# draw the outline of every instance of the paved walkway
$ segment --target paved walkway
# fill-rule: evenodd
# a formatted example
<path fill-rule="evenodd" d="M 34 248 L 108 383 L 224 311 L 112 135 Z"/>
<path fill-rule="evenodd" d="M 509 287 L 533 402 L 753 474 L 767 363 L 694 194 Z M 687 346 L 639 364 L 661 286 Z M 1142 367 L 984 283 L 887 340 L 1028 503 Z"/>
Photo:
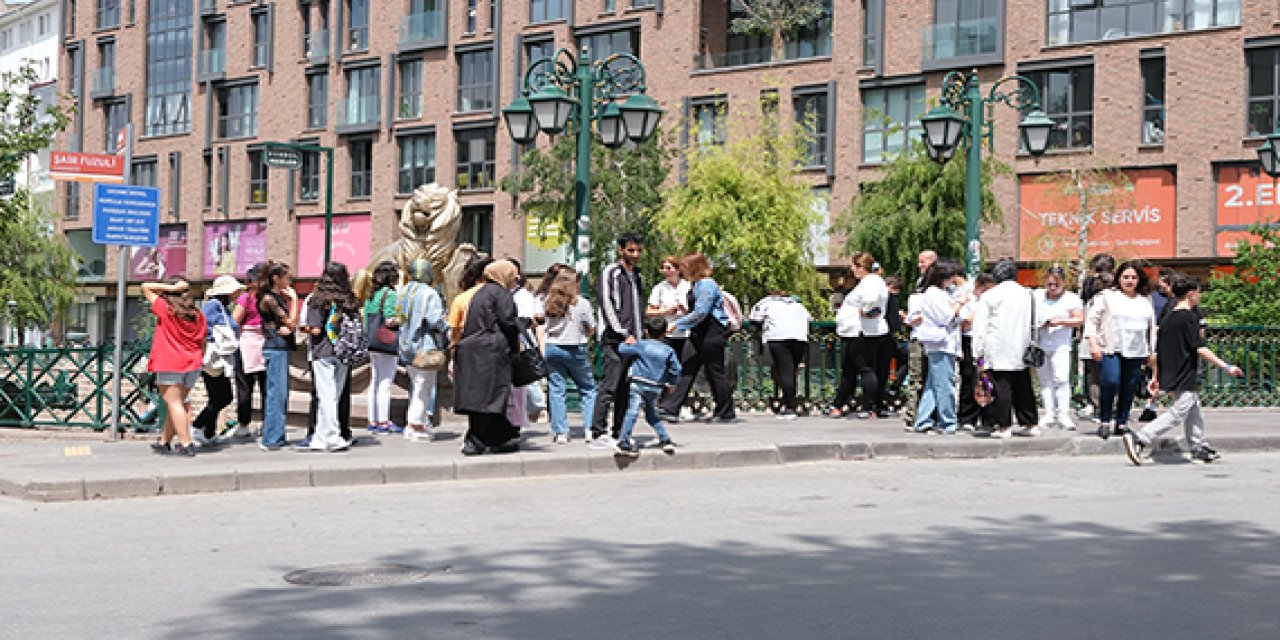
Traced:
<path fill-rule="evenodd" d="M 803 418 L 790 422 L 763 415 L 746 414 L 736 425 L 676 424 L 669 428 L 681 448 L 669 457 L 656 448 L 643 448 L 639 459 L 618 458 L 607 451 L 589 450 L 579 438 L 567 445 L 552 445 L 545 424 L 532 425 L 521 453 L 463 458 L 458 451 L 466 421 L 450 415 L 432 443 L 412 443 L 396 435 L 360 435 L 357 446 L 343 453 L 261 452 L 254 441 L 238 440 L 200 454 L 193 459 L 157 456 L 148 449 L 149 436 L 107 443 L 100 434 L 33 433 L 0 428 L 0 495 L 35 501 L 66 501 L 298 487 L 442 481 L 776 465 L 810 462 L 886 458 L 987 458 L 1052 455 L 1112 455 L 1118 464 L 1126 464 L 1118 438 L 1107 441 L 1077 432 L 1047 430 L 1042 437 L 999 440 L 967 434 L 952 436 L 907 434 L 900 419 L 866 420 Z M 1280 412 L 1273 410 L 1207 410 L 1207 433 L 1214 446 L 1228 457 L 1231 452 L 1280 450 Z M 1164 442 L 1156 461 L 1176 461 L 1173 440 Z M 638 442 L 651 447 L 657 442 L 646 425 L 637 425 Z M 291 427 L 291 440 L 304 434 Z"/>

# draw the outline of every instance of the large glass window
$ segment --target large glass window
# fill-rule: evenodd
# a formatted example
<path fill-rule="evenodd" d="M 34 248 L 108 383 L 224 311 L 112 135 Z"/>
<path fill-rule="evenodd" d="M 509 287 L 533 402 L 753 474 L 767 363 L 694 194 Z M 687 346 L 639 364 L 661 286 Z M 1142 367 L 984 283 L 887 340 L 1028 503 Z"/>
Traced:
<path fill-rule="evenodd" d="M 435 181 L 435 137 L 433 133 L 401 135 L 397 138 L 399 159 L 397 194 L 410 194 L 419 186 Z"/>
<path fill-rule="evenodd" d="M 154 187 L 157 186 L 157 180 L 158 164 L 155 158 L 138 159 L 133 162 L 131 170 L 131 184 L 142 186 Z"/>
<path fill-rule="evenodd" d="M 120 0 L 98 0 L 97 9 L 97 18 L 96 27 L 99 29 L 106 29 L 120 26 Z"/>
<path fill-rule="evenodd" d="M 269 199 L 269 168 L 265 165 L 262 150 L 258 148 L 250 148 L 247 153 L 249 168 L 248 174 L 249 184 L 248 203 L 252 205 L 266 205 Z"/>
<path fill-rule="evenodd" d="M 459 73 L 457 111 L 462 112 L 490 110 L 493 105 L 493 52 L 489 49 L 485 49 L 458 54 Z"/>
<path fill-rule="evenodd" d="M 543 40 L 532 42 L 526 42 L 525 49 L 524 67 L 521 71 L 521 78 L 523 78 L 523 73 L 528 70 L 532 64 L 543 58 L 549 58 L 554 55 L 555 49 L 554 41 L 550 40 Z M 545 81 L 546 73 L 549 68 L 549 65 L 542 65 L 532 80 L 535 86 L 540 86 Z"/>
<path fill-rule="evenodd" d="M 482 205 L 462 207 L 462 217 L 457 237 L 459 243 L 469 243 L 475 246 L 478 251 L 485 253 L 492 253 L 493 229 L 493 214 L 491 206 Z"/>
<path fill-rule="evenodd" d="M 421 116 L 422 102 L 423 63 L 421 59 L 411 59 L 398 62 L 398 83 L 399 93 L 397 117 L 407 119 L 417 118 Z"/>
<path fill-rule="evenodd" d="M 371 139 L 365 138 L 353 138 L 348 143 L 348 148 L 350 163 L 350 198 L 363 198 L 372 196 L 372 154 L 373 144 Z"/>
<path fill-rule="evenodd" d="M 882 42 L 884 11 L 884 0 L 863 0 L 864 11 L 863 16 L 863 41 L 862 62 L 863 66 L 876 69 L 880 68 L 882 60 Z"/>
<path fill-rule="evenodd" d="M 873 164 L 887 162 L 909 147 L 910 141 L 918 138 L 922 130 L 918 119 L 926 112 L 925 87 L 922 83 L 901 86 L 877 88 L 865 88 L 861 91 L 863 107 L 863 148 L 862 159 L 864 163 Z"/>
<path fill-rule="evenodd" d="M 1047 39 L 1049 45 L 1119 38 L 1177 31 L 1193 30 L 1224 26 L 1238 26 L 1240 22 L 1241 0 L 1048 0 L 1048 16 Z"/>
<path fill-rule="evenodd" d="M 307 75 L 308 97 L 308 114 L 307 127 L 313 129 L 325 128 L 327 124 L 328 80 L 328 73 L 321 72 Z"/>
<path fill-rule="evenodd" d="M 272 45 L 271 22 L 271 15 L 267 10 L 252 12 L 254 44 L 253 55 L 253 66 L 262 68 L 269 67 Z"/>
<path fill-rule="evenodd" d="M 1144 145 L 1159 145 L 1164 143 L 1167 124 L 1165 104 L 1165 58 L 1162 56 L 1142 59 L 1140 65 L 1143 89 L 1143 100 L 1141 140 Z"/>
<path fill-rule="evenodd" d="M 105 135 L 103 148 L 106 153 L 113 154 L 117 151 L 116 143 L 118 134 L 124 130 L 129 121 L 128 102 L 124 97 L 104 102 L 104 113 Z"/>
<path fill-rule="evenodd" d="M 934 24 L 926 31 L 926 54 L 937 60 L 999 54 L 999 35 L 1002 29 L 1003 6 L 1001 0 L 935 0 Z"/>
<path fill-rule="evenodd" d="M 380 115 L 380 86 L 379 81 L 380 67 L 366 67 L 347 70 L 347 95 L 341 120 L 343 125 L 357 125 L 378 124 Z"/>
<path fill-rule="evenodd" d="M 456 187 L 462 190 L 489 189 L 493 187 L 496 155 L 495 132 L 494 127 L 455 130 L 456 164 Z"/>
<path fill-rule="evenodd" d="M 700 98 L 692 100 L 690 104 L 692 121 L 694 124 L 693 139 L 699 150 L 706 149 L 711 146 L 723 146 L 727 137 L 727 112 L 728 106 L 723 98 Z"/>
<path fill-rule="evenodd" d="M 579 49 L 586 47 L 588 56 L 592 63 L 602 60 L 616 53 L 624 53 L 640 57 L 640 37 L 639 30 L 631 28 L 592 34 L 578 37 Z"/>
<path fill-rule="evenodd" d="M 144 135 L 150 136 L 183 133 L 190 131 L 190 101 L 192 89 L 193 48 L 192 44 L 193 18 L 193 2 L 179 0 L 149 0 L 148 5 L 146 68 L 146 98 Z"/>
<path fill-rule="evenodd" d="M 529 21 L 533 23 L 567 19 L 569 15 L 569 0 L 529 0 L 530 14 Z"/>
<path fill-rule="evenodd" d="M 346 51 L 363 51 L 368 49 L 369 44 L 368 40 L 369 34 L 370 10 L 369 0 L 348 0 L 348 24 L 346 41 L 347 45 Z"/>
<path fill-rule="evenodd" d="M 1049 149 L 1078 149 L 1091 147 L 1093 122 L 1092 110 L 1093 92 L 1093 66 L 1086 66 L 1065 69 L 1031 72 L 1024 74 L 1040 88 L 1045 113 L 1056 123 L 1049 137 Z"/>
<path fill-rule="evenodd" d="M 783 51 L 783 60 L 789 60 L 831 55 L 832 0 L 825 0 L 825 12 L 824 16 L 786 35 Z M 729 31 L 724 60 L 713 63 L 718 67 L 729 67 L 768 62 L 774 59 L 771 35 L 739 33 Z M 739 0 L 730 0 L 726 5 L 726 24 L 732 24 L 734 20 L 751 18 L 748 7 Z"/>
<path fill-rule="evenodd" d="M 1247 135 L 1251 137 L 1268 135 L 1276 129 L 1277 117 L 1280 113 L 1280 80 L 1277 76 L 1280 72 L 1280 48 L 1250 49 L 1246 53 L 1248 77 L 1248 96 Z"/>
<path fill-rule="evenodd" d="M 315 202 L 319 200 L 321 179 L 320 166 L 321 161 L 320 152 L 302 152 L 302 165 L 298 172 L 298 202 Z M 313 145 L 319 141 L 308 141 Z"/>
<path fill-rule="evenodd" d="M 806 133 L 803 163 L 805 167 L 819 167 L 826 166 L 827 162 L 829 107 L 828 93 L 825 89 L 820 91 L 797 91 L 793 96 L 793 109 L 796 122 Z"/>
<path fill-rule="evenodd" d="M 258 129 L 258 86 L 255 82 L 218 87 L 216 94 L 218 120 L 217 133 L 220 138 L 256 137 Z"/>

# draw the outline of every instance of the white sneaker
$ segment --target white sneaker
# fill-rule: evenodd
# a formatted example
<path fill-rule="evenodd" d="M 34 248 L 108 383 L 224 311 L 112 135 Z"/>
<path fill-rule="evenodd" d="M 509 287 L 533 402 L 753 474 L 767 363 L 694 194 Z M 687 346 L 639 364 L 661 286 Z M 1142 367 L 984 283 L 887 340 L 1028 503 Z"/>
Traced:
<path fill-rule="evenodd" d="M 213 441 L 206 437 L 202 429 L 192 428 L 191 431 L 191 440 L 200 446 L 207 446 L 213 443 Z"/>
<path fill-rule="evenodd" d="M 990 438 L 1002 439 L 1006 439 L 1011 437 L 1011 428 L 1006 428 L 1002 429 L 1000 428 L 996 428 L 991 431 L 989 435 Z"/>
<path fill-rule="evenodd" d="M 588 444 L 588 448 L 595 450 L 606 450 L 613 451 L 616 447 L 616 442 L 609 434 L 605 434 L 591 440 Z"/>
<path fill-rule="evenodd" d="M 1034 425 L 1023 428 L 1015 434 L 1024 437 L 1037 437 L 1042 435 L 1042 430 L 1037 426 Z"/>
<path fill-rule="evenodd" d="M 1059 428 L 1069 431 L 1074 431 L 1078 428 L 1068 414 L 1057 418 L 1055 422 Z"/>
<path fill-rule="evenodd" d="M 566 432 L 567 433 L 558 433 L 554 435 L 553 440 L 553 444 L 562 445 L 569 444 L 570 440 L 570 435 Z"/>
<path fill-rule="evenodd" d="M 429 442 L 433 439 L 433 435 L 429 427 L 421 431 L 408 428 L 405 429 L 405 439 L 414 442 Z"/>

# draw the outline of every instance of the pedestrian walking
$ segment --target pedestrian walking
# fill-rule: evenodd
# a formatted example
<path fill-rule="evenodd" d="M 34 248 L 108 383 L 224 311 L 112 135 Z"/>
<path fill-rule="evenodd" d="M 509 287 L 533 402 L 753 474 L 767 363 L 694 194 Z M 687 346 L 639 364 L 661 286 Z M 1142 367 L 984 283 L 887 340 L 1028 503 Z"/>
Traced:
<path fill-rule="evenodd" d="M 916 417 L 915 413 L 923 390 L 927 373 L 927 359 L 922 345 L 914 339 L 908 339 L 908 376 L 905 395 L 902 399 L 903 416 L 906 426 L 914 427 Z M 908 310 L 904 317 L 904 321 L 908 327 L 914 328 L 921 320 L 920 316 L 911 312 L 913 308 L 912 299 L 916 297 L 916 303 L 920 302 L 918 296 L 923 294 L 923 280 L 928 268 L 937 261 L 939 255 L 933 250 L 927 249 L 920 252 L 917 257 L 918 276 L 911 294 L 908 298 Z"/>
<path fill-rule="evenodd" d="M 263 354 L 264 337 L 261 317 L 258 311 L 258 299 L 257 290 L 263 264 L 255 264 L 247 271 L 244 291 L 236 298 L 232 311 L 232 318 L 240 327 L 238 349 L 235 355 L 235 395 L 236 399 L 235 418 L 229 422 L 222 435 L 226 437 L 251 438 L 254 434 L 251 424 L 253 415 L 253 395 L 256 386 L 260 404 L 265 403 L 266 389 L 265 360 Z"/>
<path fill-rule="evenodd" d="M 218 419 L 223 409 L 231 403 L 233 398 L 233 381 L 235 377 L 234 355 L 238 349 L 237 338 L 239 327 L 229 309 L 234 306 L 233 300 L 244 287 L 232 276 L 223 275 L 217 278 L 206 293 L 207 299 L 200 309 L 206 320 L 206 342 L 204 362 L 201 372 L 207 395 L 206 405 L 193 421 L 192 437 L 203 444 L 212 443 L 218 437 Z"/>
<path fill-rule="evenodd" d="M 205 316 L 197 309 L 189 291 L 189 284 L 179 278 L 167 283 L 148 282 L 142 285 L 143 294 L 156 318 L 156 325 L 148 361 L 148 371 L 154 374 L 155 382 L 167 411 L 160 441 L 151 445 L 154 452 L 162 454 L 172 454 L 189 457 L 196 455 L 192 441 L 186 399 L 197 378 L 202 365 L 206 332 Z M 176 437 L 179 444 L 174 448 L 172 441 Z"/>
<path fill-rule="evenodd" d="M 809 325 L 813 317 L 800 301 L 783 290 L 776 290 L 755 304 L 749 318 L 762 325 L 761 337 L 769 352 L 773 365 L 772 373 L 781 396 L 781 405 L 777 412 L 778 419 L 793 420 L 798 416 L 797 386 L 797 376 L 799 368 L 804 362 L 808 343 Z"/>
<path fill-rule="evenodd" d="M 936 262 L 926 271 L 923 284 L 926 288 L 920 300 L 921 323 L 915 328 L 915 336 L 925 350 L 928 366 L 927 379 L 916 414 L 916 422 L 911 430 L 917 433 L 935 430 L 946 435 L 955 435 L 957 428 L 956 405 L 956 361 L 960 354 L 960 336 L 961 314 L 967 300 L 953 298 L 952 292 L 958 273 L 954 266 L 947 262 Z"/>
<path fill-rule="evenodd" d="M 726 343 L 730 333 L 730 319 L 725 307 L 725 297 L 718 283 L 714 280 L 712 267 L 703 253 L 692 253 L 684 256 L 681 261 L 681 270 L 684 277 L 692 282 L 687 305 L 690 309 L 689 313 L 677 319 L 671 326 L 678 330 L 688 330 L 695 357 L 691 360 L 689 368 L 683 368 L 676 389 L 670 392 L 662 407 L 667 414 L 662 417 L 676 416 L 692 387 L 699 369 L 705 369 L 714 401 L 713 412 L 705 421 L 714 424 L 731 424 L 737 422 L 736 411 L 733 401 L 733 386 L 726 373 L 725 362 Z"/>
<path fill-rule="evenodd" d="M 1032 343 L 1032 315 L 1035 304 L 1032 292 L 1018 283 L 1016 262 L 1009 258 L 1003 258 L 992 267 L 992 275 L 997 283 L 979 299 L 974 321 L 973 344 L 975 358 L 990 376 L 994 397 L 987 411 L 994 428 L 989 435 L 994 438 L 1008 438 L 1012 433 L 1012 425 L 1015 412 L 1021 429 L 1016 435 L 1039 436 L 1038 409 L 1029 371 L 1025 359 L 1029 347 Z"/>
<path fill-rule="evenodd" d="M 1088 272 L 1081 281 L 1080 295 L 1085 307 L 1086 322 L 1093 307 L 1102 301 L 1097 295 L 1114 286 L 1116 260 L 1109 254 L 1101 252 L 1090 259 Z M 1082 334 L 1078 344 L 1079 359 L 1083 365 L 1083 379 L 1088 406 L 1077 413 L 1078 417 L 1097 421 L 1100 404 L 1100 381 L 1099 362 L 1092 358 L 1088 340 Z"/>
<path fill-rule="evenodd" d="M 550 417 L 550 426 L 554 444 L 568 444 L 571 440 L 567 412 L 567 381 L 572 380 L 578 390 L 583 422 L 584 437 L 590 433 L 596 394 L 596 384 L 592 374 L 588 338 L 596 331 L 594 315 L 590 303 L 578 294 L 581 276 L 566 268 L 560 272 L 543 301 L 545 328 L 544 354 L 548 368 L 548 406 Z"/>
<path fill-rule="evenodd" d="M 1230 376 L 1239 377 L 1244 374 L 1239 367 L 1225 362 L 1205 345 L 1200 326 L 1200 314 L 1195 310 L 1200 300 L 1200 286 L 1198 281 L 1184 276 L 1172 276 L 1170 285 L 1171 293 L 1177 301 L 1160 322 L 1155 351 L 1152 361 L 1153 377 L 1148 387 L 1154 397 L 1160 390 L 1172 395 L 1173 403 L 1169 410 L 1138 430 L 1124 432 L 1123 437 L 1126 455 L 1134 465 L 1141 465 L 1157 438 L 1173 427 L 1184 426 L 1186 441 L 1193 461 L 1208 463 L 1218 462 L 1220 456 L 1205 439 L 1203 417 L 1198 396 L 1199 363 L 1201 359 L 1223 370 Z"/>
<path fill-rule="evenodd" d="M 642 278 L 635 266 L 644 252 L 643 238 L 638 233 L 627 232 L 617 238 L 618 260 L 605 267 L 597 284 L 597 301 L 600 306 L 601 326 L 599 346 L 602 369 L 593 411 L 589 445 L 595 440 L 604 439 L 594 445 L 598 448 L 612 449 L 616 443 L 625 412 L 625 405 L 618 406 L 628 398 L 627 363 L 617 349 L 627 338 L 641 338 L 644 309 L 642 305 Z"/>
<path fill-rule="evenodd" d="M 1115 286 L 1100 293 L 1097 303 L 1091 307 L 1085 322 L 1084 336 L 1088 342 L 1090 355 L 1099 364 L 1100 386 L 1098 436 L 1105 440 L 1113 433 L 1122 433 L 1127 427 L 1143 364 L 1153 352 L 1156 338 L 1156 319 L 1149 297 L 1150 279 L 1137 261 L 1128 261 L 1121 264 L 1116 273 Z"/>
<path fill-rule="evenodd" d="M 308 336 L 308 352 L 317 407 L 314 432 L 297 448 L 301 450 L 334 452 L 348 449 L 352 443 L 342 435 L 339 405 L 348 376 L 348 364 L 339 360 L 334 344 L 339 340 L 343 319 L 347 317 L 357 317 L 361 308 L 352 289 L 349 272 L 344 264 L 334 262 L 327 266 L 305 306 L 305 314 L 300 330 Z"/>
<path fill-rule="evenodd" d="M 1084 306 L 1078 295 L 1066 289 L 1065 270 L 1060 266 L 1054 265 L 1045 270 L 1042 289 L 1036 291 L 1037 312 L 1036 317 L 1042 324 L 1038 335 L 1040 348 L 1045 352 L 1045 361 L 1037 370 L 1040 385 L 1046 425 L 1068 430 L 1076 429 L 1070 410 L 1071 393 L 1070 378 L 1072 337 L 1074 328 L 1084 325 Z"/>
<path fill-rule="evenodd" d="M 517 277 L 516 267 L 506 260 L 490 261 L 484 269 L 484 282 L 470 298 L 460 336 L 455 346 L 454 385 L 454 411 L 468 417 L 468 429 L 460 452 L 469 456 L 487 453 L 507 453 L 519 450 L 519 428 L 511 423 L 507 415 L 508 400 L 512 389 L 512 359 L 519 350 L 519 327 L 511 291 Z"/>
<path fill-rule="evenodd" d="M 629 402 L 615 452 L 621 456 L 638 457 L 639 449 L 630 441 L 635 423 L 642 408 L 646 419 L 659 438 L 658 446 L 667 454 L 675 453 L 676 444 L 671 438 L 664 425 L 658 409 L 658 400 L 664 391 L 676 384 L 681 375 L 681 365 L 673 349 L 663 339 L 669 327 L 664 318 L 647 318 L 645 324 L 645 340 L 629 340 L 620 346 L 620 351 L 631 358 L 628 374 L 629 382 Z"/>
<path fill-rule="evenodd" d="M 434 274 L 429 260 L 417 259 L 410 265 L 408 282 L 402 292 L 400 315 L 404 321 L 399 333 L 400 362 L 405 365 L 410 382 L 410 395 L 404 435 L 409 441 L 426 442 L 432 439 L 435 426 L 433 419 L 436 410 L 437 374 L 445 362 L 444 352 L 446 329 L 443 302 L 438 292 L 432 285 Z"/>
<path fill-rule="evenodd" d="M 266 394 L 263 409 L 263 424 L 260 448 L 267 452 L 277 450 L 287 444 L 286 425 L 289 394 L 289 354 L 297 347 L 294 335 L 298 321 L 299 307 L 297 294 L 292 287 L 292 275 L 289 267 L 281 262 L 267 261 L 262 270 L 258 288 L 258 311 L 261 317 L 264 337 L 263 354 L 265 362 Z"/>
<path fill-rule="evenodd" d="M 363 315 L 368 345 L 371 369 L 371 377 L 367 393 L 368 429 L 369 434 L 401 433 L 404 428 L 393 423 L 390 418 L 391 389 L 398 367 L 399 342 L 398 335 L 401 319 L 397 313 L 397 296 L 396 289 L 400 281 L 400 274 L 396 264 L 390 261 L 383 261 L 376 266 L 371 278 L 373 292 L 369 299 L 364 302 Z"/>

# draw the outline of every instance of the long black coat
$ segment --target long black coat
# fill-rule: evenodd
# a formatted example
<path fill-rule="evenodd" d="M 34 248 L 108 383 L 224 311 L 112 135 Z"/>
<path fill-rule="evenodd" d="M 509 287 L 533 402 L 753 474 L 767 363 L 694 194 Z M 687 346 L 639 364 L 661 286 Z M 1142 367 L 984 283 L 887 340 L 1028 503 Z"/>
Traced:
<path fill-rule="evenodd" d="M 512 387 L 511 358 L 519 349 L 516 309 L 512 293 L 490 281 L 475 293 L 469 304 L 460 338 L 456 347 L 454 367 L 454 410 L 460 414 L 484 413 L 505 415 L 508 396 Z"/>

